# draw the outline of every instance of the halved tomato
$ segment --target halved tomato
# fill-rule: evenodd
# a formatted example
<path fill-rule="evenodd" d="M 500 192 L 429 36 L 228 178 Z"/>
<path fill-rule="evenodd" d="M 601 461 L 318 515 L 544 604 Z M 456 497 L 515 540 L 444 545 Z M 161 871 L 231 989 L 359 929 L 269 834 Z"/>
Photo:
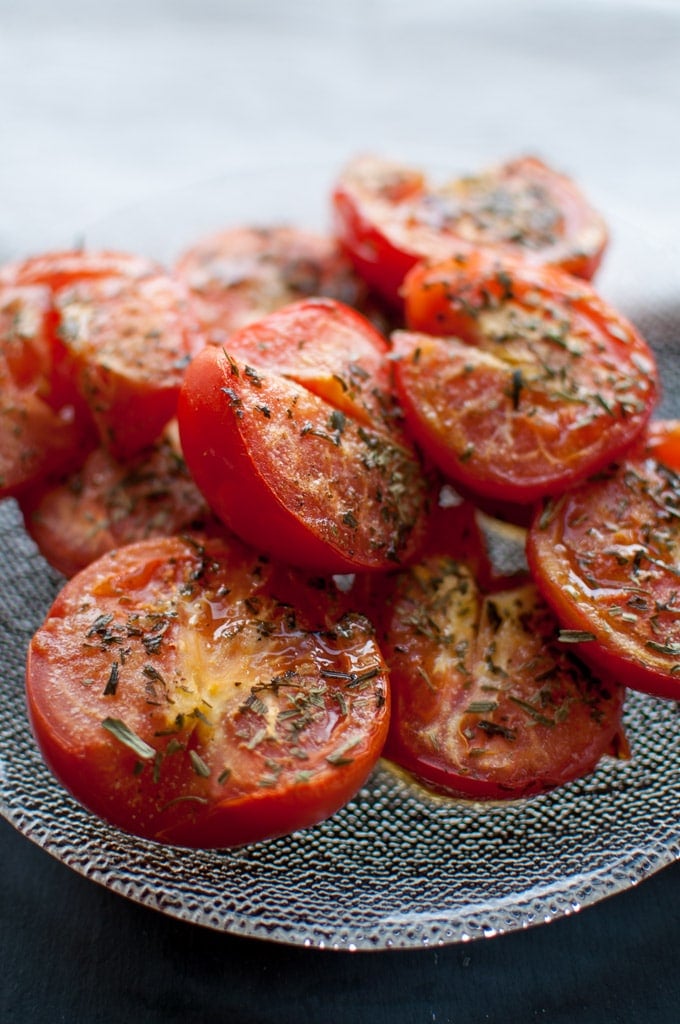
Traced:
<path fill-rule="evenodd" d="M 0 269 L 0 282 L 16 285 L 40 285 L 48 289 L 53 298 L 59 290 L 79 283 L 115 278 L 132 281 L 163 272 L 161 266 L 149 259 L 132 253 L 104 250 L 73 249 L 51 251 L 37 254 L 3 265 Z M 52 308 L 48 318 L 48 330 L 52 350 L 49 376 L 45 382 L 43 397 L 56 409 L 72 405 L 76 417 L 84 423 L 90 420 L 90 413 L 77 387 L 66 349 L 59 335 L 57 312 Z"/>
<path fill-rule="evenodd" d="M 591 772 L 604 754 L 625 749 L 621 725 L 624 688 L 599 680 L 572 656 L 572 649 L 558 642 L 558 623 L 531 582 L 489 594 L 480 589 L 469 559 L 433 555 L 396 576 L 394 589 L 387 602 L 378 635 L 390 672 L 393 708 L 384 755 L 438 791 L 480 799 L 515 798 L 541 792 Z"/>
<path fill-rule="evenodd" d="M 578 644 L 579 656 L 623 685 L 666 698 L 680 699 L 680 478 L 678 470 L 638 451 L 593 479 L 544 505 L 537 513 L 528 535 L 527 553 L 534 578 L 563 626 L 562 640 Z"/>
<path fill-rule="evenodd" d="M 392 304 L 400 306 L 399 290 L 406 273 L 420 260 L 435 261 L 481 249 L 523 259 L 532 264 L 557 266 L 580 277 L 592 278 L 600 262 L 607 243 L 607 226 L 573 182 L 535 157 L 521 157 L 475 175 L 457 178 L 440 188 L 429 183 L 421 171 L 372 156 L 363 156 L 351 162 L 340 177 L 333 194 L 336 233 L 361 275 Z"/>
<path fill-rule="evenodd" d="M 158 841 L 205 848 L 244 844 L 306 827 L 330 815 L 355 794 L 372 770 L 383 744 L 390 710 L 386 668 L 367 619 L 360 616 L 328 617 L 320 591 L 237 543 L 197 536 L 140 542 L 106 555 L 67 583 L 31 644 L 26 675 L 28 704 L 33 730 L 48 765 L 80 802 L 103 818 L 124 830 Z"/>
<path fill-rule="evenodd" d="M 47 323 L 51 307 L 49 290 L 36 286 L 0 285 L 0 498 L 21 493 L 26 488 L 79 465 L 95 441 L 87 426 L 79 420 L 72 405 L 64 404 L 56 407 L 47 400 L 52 362 L 52 353 Z"/>
<path fill-rule="evenodd" d="M 117 459 L 124 460 L 132 457 L 156 440 L 163 428 L 175 414 L 177 396 L 187 363 L 205 342 L 198 331 L 188 291 L 180 282 L 165 274 L 155 274 L 136 279 L 113 277 L 81 281 L 57 293 L 58 332 L 67 352 L 67 364 L 90 410 L 103 444 Z"/>
<path fill-rule="evenodd" d="M 657 396 L 657 372 L 653 354 L 634 326 L 608 304 L 586 283 L 555 269 L 531 266 L 480 252 L 437 265 L 416 267 L 405 283 L 407 321 L 412 331 L 393 334 L 397 393 L 407 421 L 426 453 L 449 475 L 475 495 L 523 506 L 549 494 L 556 494 L 609 464 L 641 436 Z"/>
<path fill-rule="evenodd" d="M 190 364 L 179 396 L 178 417 L 182 447 L 189 469 L 216 515 L 242 538 L 283 561 L 331 573 L 383 570 L 410 558 L 417 549 L 425 530 L 428 486 L 415 453 L 386 429 L 370 427 L 293 381 L 240 362 L 216 346 L 207 346 Z"/>
<path fill-rule="evenodd" d="M 201 324 L 211 342 L 223 345 L 231 333 L 285 306 L 305 298 L 325 296 L 369 313 L 375 313 L 375 302 L 371 300 L 366 286 L 334 239 L 309 231 L 286 225 L 231 227 L 202 239 L 181 254 L 175 265 L 175 272 L 190 288 Z"/>
<path fill-rule="evenodd" d="M 368 426 L 383 426 L 392 432 L 398 429 L 401 412 L 394 401 L 389 344 L 366 318 L 344 304 L 330 299 L 312 298 L 291 304 L 231 335 L 227 348 L 231 355 L 263 370 L 271 371 L 294 381 L 331 404 L 334 408 Z"/>
<path fill-rule="evenodd" d="M 126 463 L 119 462 L 105 449 L 100 446 L 93 450 L 76 472 L 50 486 L 38 486 L 21 495 L 19 501 L 26 529 L 47 561 L 65 576 L 70 577 L 113 548 L 151 537 L 166 536 L 189 529 L 204 528 L 212 518 L 205 500 L 190 476 L 180 449 L 176 424 L 174 420 L 154 444 Z"/>

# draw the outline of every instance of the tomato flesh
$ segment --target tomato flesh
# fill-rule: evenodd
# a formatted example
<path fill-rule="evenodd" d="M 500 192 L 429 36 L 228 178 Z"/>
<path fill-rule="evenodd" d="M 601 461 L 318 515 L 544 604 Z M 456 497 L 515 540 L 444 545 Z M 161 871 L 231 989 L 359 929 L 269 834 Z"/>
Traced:
<path fill-rule="evenodd" d="M 231 355 L 263 370 L 269 370 L 296 382 L 326 401 L 336 409 L 368 426 L 382 426 L 392 432 L 396 431 L 399 412 L 394 401 L 388 342 L 366 318 L 344 304 L 333 300 L 313 298 L 291 304 L 231 335 L 227 349 Z"/>
<path fill-rule="evenodd" d="M 50 306 L 49 292 L 40 286 L 0 286 L 0 497 L 19 494 L 29 487 L 59 473 L 76 467 L 94 443 L 88 424 L 77 418 L 73 405 L 67 403 L 56 407 L 48 400 L 52 355 L 48 325 Z"/>
<path fill-rule="evenodd" d="M 520 258 L 531 264 L 557 266 L 577 276 L 591 279 L 600 264 L 608 239 L 605 223 L 572 181 L 534 157 L 522 157 L 475 175 L 458 178 L 441 187 L 432 186 L 420 171 L 368 155 L 353 160 L 340 177 L 333 194 L 336 232 L 360 273 L 394 305 L 400 306 L 400 286 L 407 272 L 420 260 L 435 261 L 481 249 Z"/>
<path fill-rule="evenodd" d="M 366 286 L 333 239 L 286 225 L 230 228 L 204 238 L 181 254 L 175 265 L 175 272 L 190 288 L 201 324 L 212 343 L 223 344 L 232 333 L 287 305 L 312 296 L 325 296 L 365 311 L 374 310 Z"/>
<path fill-rule="evenodd" d="M 521 505 L 564 490 L 605 466 L 632 445 L 643 431 L 657 396 L 657 371 L 652 351 L 630 323 L 608 306 L 588 284 L 551 268 L 534 268 L 479 253 L 437 265 L 416 268 L 405 282 L 408 331 L 393 334 L 397 393 L 408 423 L 425 450 L 445 473 L 478 496 Z"/>
<path fill-rule="evenodd" d="M 104 448 L 99 446 L 90 453 L 77 471 L 52 485 L 35 487 L 20 495 L 19 501 L 26 528 L 46 560 L 65 576 L 70 577 L 113 548 L 150 537 L 166 536 L 189 529 L 204 528 L 211 518 L 207 504 L 189 474 L 179 446 L 175 421 L 156 443 L 128 462 L 120 463 Z"/>
<path fill-rule="evenodd" d="M 587 668 L 575 660 L 566 646 L 556 641 L 557 622 L 530 582 L 490 594 L 480 590 L 469 562 L 443 555 L 431 556 L 398 576 L 379 634 L 391 675 L 393 710 L 384 754 L 428 785 L 446 793 L 482 799 L 514 798 L 539 793 L 591 772 L 603 755 L 620 744 L 623 688 L 597 680 Z"/>
<path fill-rule="evenodd" d="M 113 277 L 80 282 L 59 292 L 56 297 L 60 336 L 65 346 L 68 364 L 96 424 L 102 444 L 119 460 L 130 458 L 155 441 L 164 427 L 175 414 L 177 397 L 186 364 L 204 342 L 197 329 L 188 292 L 179 282 L 163 274 L 145 276 L 139 280 Z"/>
<path fill-rule="evenodd" d="M 673 700 L 680 696 L 680 480 L 677 471 L 650 457 L 633 455 L 600 476 L 550 502 L 537 512 L 527 540 L 527 553 L 535 580 L 565 629 L 579 639 L 579 655 L 626 686 Z"/>
<path fill-rule="evenodd" d="M 389 710 L 386 670 L 368 621 L 359 615 L 330 620 L 318 590 L 235 542 L 197 537 L 144 541 L 105 556 L 67 583 L 31 644 L 27 668 L 27 696 L 32 727 L 48 764 L 67 788 L 89 809 L 122 829 L 158 841 L 205 848 L 239 845 L 306 827 L 330 815 L 355 794 L 372 770 L 384 742 Z"/>
<path fill-rule="evenodd" d="M 409 558 L 417 548 L 425 526 L 427 486 L 415 454 L 387 433 L 363 425 L 296 383 L 278 375 L 271 375 L 239 362 L 215 346 L 207 346 L 188 367 L 177 410 L 182 446 L 190 471 L 217 516 L 246 541 L 264 548 L 271 556 L 320 571 L 335 573 L 382 570 Z"/>

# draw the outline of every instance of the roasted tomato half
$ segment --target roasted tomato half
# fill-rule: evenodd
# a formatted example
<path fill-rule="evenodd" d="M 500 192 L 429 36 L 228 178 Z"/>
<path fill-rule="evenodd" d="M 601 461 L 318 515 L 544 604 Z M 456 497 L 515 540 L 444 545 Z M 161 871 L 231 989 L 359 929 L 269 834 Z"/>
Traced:
<path fill-rule="evenodd" d="M 48 766 L 77 799 L 101 817 L 124 830 L 157 841 L 207 848 L 245 844 L 309 826 L 333 813 L 356 793 L 374 766 L 384 743 L 390 709 L 386 669 L 368 620 L 356 614 L 333 618 L 318 588 L 276 567 L 239 543 L 193 536 L 140 542 L 104 556 L 66 584 L 30 646 L 26 680 L 31 724 Z"/>
<path fill-rule="evenodd" d="M 576 643 L 581 657 L 622 684 L 660 697 L 680 698 L 680 469 L 658 460 L 665 450 L 652 444 L 652 455 L 639 451 L 564 496 L 547 502 L 536 514 L 527 541 L 528 558 L 535 580 L 564 627 L 562 635 Z"/>
<path fill-rule="evenodd" d="M 413 270 L 405 284 L 408 331 L 393 334 L 397 395 L 411 429 L 423 448 L 445 473 L 478 496 L 521 506 L 574 485 L 622 454 L 641 436 L 657 397 L 657 369 L 651 349 L 630 322 L 605 302 L 589 284 L 552 268 L 534 267 L 480 253 Z"/>
<path fill-rule="evenodd" d="M 336 233 L 361 275 L 393 305 L 400 305 L 399 289 L 407 272 L 420 260 L 435 261 L 481 249 L 520 258 L 532 264 L 557 266 L 580 277 L 592 278 L 600 262 L 607 243 L 607 230 L 604 222 L 573 181 L 534 157 L 522 157 L 474 175 L 457 178 L 442 186 L 431 185 L 422 171 L 368 155 L 351 161 L 336 185 L 333 197 Z"/>

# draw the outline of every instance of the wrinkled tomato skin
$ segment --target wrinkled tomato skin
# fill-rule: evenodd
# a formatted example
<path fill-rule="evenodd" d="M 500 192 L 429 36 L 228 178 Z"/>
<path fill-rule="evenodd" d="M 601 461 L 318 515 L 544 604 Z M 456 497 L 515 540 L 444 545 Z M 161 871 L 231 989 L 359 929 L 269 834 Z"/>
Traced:
<path fill-rule="evenodd" d="M 676 470 L 638 451 L 596 478 L 538 509 L 527 537 L 527 556 L 533 577 L 565 630 L 575 631 L 584 638 L 578 645 L 579 656 L 623 685 L 655 696 L 676 699 L 680 698 L 680 603 L 678 599 L 678 552 L 680 548 L 680 478 Z"/>
<path fill-rule="evenodd" d="M 266 550 L 273 557 L 321 572 L 340 573 L 384 570 L 409 559 L 418 549 L 426 523 L 427 487 L 417 455 L 388 433 L 367 427 L 351 417 L 340 416 L 335 408 L 311 392 L 282 377 L 265 374 L 237 361 L 215 346 L 208 346 L 194 359 L 187 371 L 177 407 L 182 447 L 190 471 L 216 515 L 241 538 Z"/>
<path fill-rule="evenodd" d="M 409 427 L 424 450 L 459 485 L 484 499 L 520 508 L 574 485 L 626 452 L 643 433 L 658 394 L 657 370 L 653 354 L 641 334 L 586 283 L 553 268 L 533 267 L 480 252 L 436 265 L 416 267 L 405 283 L 407 331 L 393 334 L 396 391 Z"/>
<path fill-rule="evenodd" d="M 405 276 L 419 261 L 436 261 L 482 249 L 537 265 L 558 266 L 566 272 L 589 280 L 596 273 L 609 240 L 605 223 L 573 182 L 535 157 L 522 157 L 474 176 L 461 177 L 441 187 L 432 186 L 420 171 L 367 155 L 351 161 L 336 185 L 333 196 L 336 233 L 360 274 L 396 308 L 401 308 L 400 288 Z"/>
<path fill-rule="evenodd" d="M 195 535 L 141 542 L 109 553 L 66 584 L 30 645 L 26 676 L 28 709 L 32 728 L 48 766 L 86 808 L 122 830 L 159 842 L 201 848 L 238 846 L 308 827 L 335 812 L 359 790 L 377 761 L 387 730 L 390 703 L 386 670 L 369 622 L 359 615 L 336 619 L 315 588 L 234 541 Z"/>

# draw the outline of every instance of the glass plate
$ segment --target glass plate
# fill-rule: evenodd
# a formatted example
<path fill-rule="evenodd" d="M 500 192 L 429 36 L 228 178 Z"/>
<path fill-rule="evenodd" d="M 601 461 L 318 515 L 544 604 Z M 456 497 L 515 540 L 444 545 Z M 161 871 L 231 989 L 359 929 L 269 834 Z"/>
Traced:
<path fill-rule="evenodd" d="M 23 834 L 71 868 L 121 894 L 164 913 L 225 932 L 298 945 L 340 949 L 414 948 L 486 937 L 550 921 L 633 885 L 680 856 L 680 727 L 677 704 L 630 694 L 625 715 L 633 756 L 628 764 L 606 760 L 591 777 L 542 796 L 501 806 L 435 799 L 382 763 L 355 799 L 327 822 L 292 836 L 227 852 L 190 851 L 159 846 L 118 832 L 84 810 L 63 790 L 43 764 L 28 730 L 22 693 L 25 649 L 62 581 L 45 564 L 24 532 L 15 503 L 0 503 L 0 646 L 5 674 L 0 692 L 0 812 Z M 115 246 L 169 259 L 201 234 L 233 223 L 286 221 L 314 228 L 327 225 L 327 190 L 335 169 L 307 166 L 238 171 L 121 212 L 85 232 L 88 246 Z M 660 415 L 680 415 L 679 386 L 675 339 L 680 337 L 680 266 L 622 211 L 605 210 L 613 229 L 612 247 L 599 281 L 600 289 L 640 325 L 658 354 L 665 389 Z"/>

